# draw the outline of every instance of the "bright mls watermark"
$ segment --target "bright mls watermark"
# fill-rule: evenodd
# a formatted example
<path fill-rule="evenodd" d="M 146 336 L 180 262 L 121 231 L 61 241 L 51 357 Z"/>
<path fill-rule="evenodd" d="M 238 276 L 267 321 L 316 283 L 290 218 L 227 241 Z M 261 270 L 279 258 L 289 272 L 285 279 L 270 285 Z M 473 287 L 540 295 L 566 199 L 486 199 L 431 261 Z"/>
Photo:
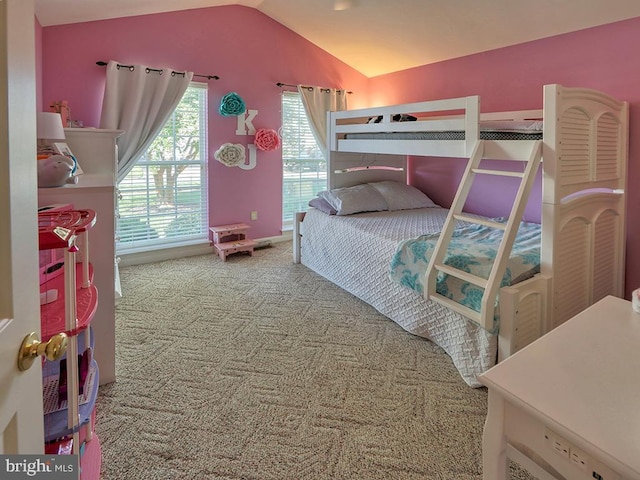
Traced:
<path fill-rule="evenodd" d="M 78 455 L 0 455 L 0 478 L 4 480 L 40 479 L 57 480 L 79 480 L 79 459 Z"/>

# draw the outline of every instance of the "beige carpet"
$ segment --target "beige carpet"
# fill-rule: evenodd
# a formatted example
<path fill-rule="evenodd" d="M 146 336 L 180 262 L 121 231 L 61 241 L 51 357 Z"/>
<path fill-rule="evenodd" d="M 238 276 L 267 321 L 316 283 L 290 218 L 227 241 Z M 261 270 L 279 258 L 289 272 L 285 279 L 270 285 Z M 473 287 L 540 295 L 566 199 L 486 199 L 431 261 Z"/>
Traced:
<path fill-rule="evenodd" d="M 291 262 L 291 243 L 280 243 L 249 255 L 233 255 L 224 263 L 213 254 L 121 269 L 124 297 L 117 306 L 117 382 L 100 388 L 96 430 L 103 447 L 102 479 L 235 479 L 239 480 L 302 479 L 395 479 L 481 479 L 481 438 L 487 403 L 487 390 L 467 387 L 446 354 L 432 343 L 409 334 L 371 308 L 304 267 Z M 512 470 L 512 478 L 528 478 L 519 471 Z"/>

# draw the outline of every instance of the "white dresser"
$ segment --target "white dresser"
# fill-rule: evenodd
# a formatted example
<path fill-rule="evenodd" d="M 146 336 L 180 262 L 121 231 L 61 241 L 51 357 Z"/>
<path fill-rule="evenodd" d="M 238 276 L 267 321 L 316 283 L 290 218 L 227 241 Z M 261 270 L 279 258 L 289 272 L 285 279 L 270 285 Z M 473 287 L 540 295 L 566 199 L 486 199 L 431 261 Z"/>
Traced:
<path fill-rule="evenodd" d="M 124 132 L 116 130 L 88 129 L 65 129 L 66 142 L 76 158 L 84 173 L 78 176 L 78 184 L 54 188 L 38 188 L 38 206 L 62 203 L 71 203 L 76 208 L 92 209 L 96 212 L 97 223 L 90 233 L 90 250 L 89 255 L 94 268 L 94 281 L 100 296 L 96 313 L 92 323 L 96 338 L 95 347 L 95 358 L 100 368 L 100 384 L 109 383 L 115 380 L 115 208 L 117 153 L 116 139 Z"/>
<path fill-rule="evenodd" d="M 479 380 L 489 388 L 489 407 L 483 440 L 483 474 L 485 480 L 502 480 L 507 478 L 507 457 L 515 460 L 541 480 L 559 479 L 620 480 L 640 479 L 640 314 L 633 311 L 630 301 L 608 296 L 483 374 Z"/>

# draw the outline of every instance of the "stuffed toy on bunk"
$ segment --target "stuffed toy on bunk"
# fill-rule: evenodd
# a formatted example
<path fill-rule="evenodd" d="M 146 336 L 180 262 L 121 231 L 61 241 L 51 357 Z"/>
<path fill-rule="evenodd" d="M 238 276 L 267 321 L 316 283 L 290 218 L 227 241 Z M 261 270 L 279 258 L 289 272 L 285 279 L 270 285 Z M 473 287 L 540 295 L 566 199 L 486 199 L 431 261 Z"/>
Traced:
<path fill-rule="evenodd" d="M 75 167 L 75 163 L 73 159 L 67 156 L 61 155 L 53 155 L 45 159 L 37 161 L 38 187 L 42 188 L 57 187 L 63 186 L 66 184 L 73 184 L 77 183 L 77 177 L 72 173 Z"/>
<path fill-rule="evenodd" d="M 399 122 L 416 121 L 418 117 L 408 114 L 396 114 L 392 116 L 392 122 Z M 384 116 L 380 115 L 376 117 L 370 117 L 367 121 L 368 124 L 373 123 L 381 123 Z"/>

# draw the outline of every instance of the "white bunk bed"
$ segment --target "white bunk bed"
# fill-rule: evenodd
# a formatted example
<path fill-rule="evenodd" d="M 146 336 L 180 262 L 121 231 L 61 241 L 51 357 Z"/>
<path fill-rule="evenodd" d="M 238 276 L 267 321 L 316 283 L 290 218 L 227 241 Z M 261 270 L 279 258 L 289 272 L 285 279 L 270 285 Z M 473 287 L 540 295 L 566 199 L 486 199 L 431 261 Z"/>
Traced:
<path fill-rule="evenodd" d="M 410 332 L 430 339 L 445 349 L 468 384 L 479 387 L 476 376 L 608 294 L 624 296 L 625 197 L 628 135 L 628 105 L 595 90 L 548 85 L 544 89 L 543 110 L 533 111 L 481 114 L 479 96 L 330 113 L 328 117 L 329 189 L 390 179 L 406 182 L 406 156 L 470 158 L 468 168 L 448 217 L 467 218 L 462 211 L 473 178 L 484 171 L 479 163 L 484 159 L 518 161 L 527 164 L 537 157 L 537 150 L 542 142 L 542 184 L 540 274 L 514 286 L 499 288 L 501 274 L 490 278 L 486 288 L 499 293 L 500 325 L 498 332 L 486 330 L 488 318 L 493 318 L 493 303 L 484 301 L 480 317 L 469 316 L 467 310 L 451 305 L 435 305 L 432 298 L 433 288 L 425 289 L 425 299 L 405 288 L 399 289 L 386 278 L 370 282 L 369 274 L 350 282 L 334 276 L 347 251 L 359 257 L 354 268 L 367 272 L 371 262 L 380 262 L 380 253 L 362 254 L 332 235 L 316 235 L 310 227 L 317 221 L 304 226 L 305 213 L 298 214 L 294 232 L 294 261 L 303 263 L 370 304 Z M 542 133 L 516 132 L 518 139 L 504 138 L 501 133 L 483 133 L 484 121 L 519 121 L 525 119 L 542 120 Z M 517 227 L 530 184 L 515 199 L 512 214 Z M 424 284 L 428 285 L 438 266 L 434 259 L 425 275 Z M 399 115 L 417 116 L 417 121 L 393 121 Z M 325 220 L 343 222 L 344 218 L 324 215 Z M 379 118 L 379 123 L 367 123 L 370 118 Z M 369 134 L 371 138 L 361 138 L 356 134 Z M 449 221 L 453 230 L 456 218 Z M 328 227 L 316 227 L 326 233 Z"/>

